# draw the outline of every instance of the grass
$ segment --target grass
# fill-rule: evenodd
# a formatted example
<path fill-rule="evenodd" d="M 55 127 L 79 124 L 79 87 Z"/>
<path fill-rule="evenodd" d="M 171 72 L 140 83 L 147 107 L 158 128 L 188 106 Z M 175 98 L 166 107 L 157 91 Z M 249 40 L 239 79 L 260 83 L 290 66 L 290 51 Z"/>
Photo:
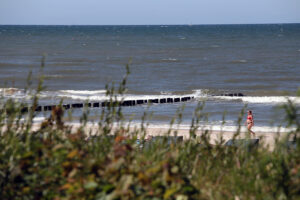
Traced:
<path fill-rule="evenodd" d="M 142 149 L 136 142 L 137 134 L 145 134 L 144 125 L 134 131 L 125 126 L 121 107 L 117 105 L 104 108 L 99 118 L 97 136 L 88 139 L 85 128 L 88 117 L 88 111 L 84 112 L 81 118 L 81 125 L 76 131 L 71 131 L 71 127 L 64 122 L 63 117 L 64 110 L 59 106 L 52 110 L 50 117 L 42 123 L 38 130 L 33 130 L 34 109 L 38 103 L 38 93 L 43 89 L 41 80 L 37 90 L 32 99 L 32 108 L 27 114 L 21 113 L 23 105 L 12 100 L 2 101 L 0 108 L 0 192 L 1 199 L 144 199 L 174 199 L 178 200 L 197 199 L 300 199 L 300 135 L 299 110 L 290 102 L 284 106 L 288 126 L 295 126 L 295 130 L 289 133 L 285 140 L 277 140 L 274 151 L 269 151 L 263 145 L 252 149 L 224 146 L 224 140 L 215 145 L 211 145 L 208 141 L 209 133 L 204 133 L 200 139 L 200 146 L 195 134 L 201 114 L 202 104 L 198 107 L 190 129 L 191 139 L 178 143 L 168 144 L 167 139 L 154 142 Z M 127 66 L 127 74 L 117 89 L 113 86 L 107 88 L 107 94 L 113 103 L 116 99 L 116 93 L 125 93 L 127 76 L 130 72 Z M 291 136 L 296 144 L 295 148 L 289 148 L 286 143 Z M 180 111 L 178 117 L 171 122 L 180 121 Z M 113 130 L 115 136 L 113 138 L 108 135 Z M 112 129 L 115 122 L 119 125 Z M 25 121 L 20 120 L 25 117 Z"/>

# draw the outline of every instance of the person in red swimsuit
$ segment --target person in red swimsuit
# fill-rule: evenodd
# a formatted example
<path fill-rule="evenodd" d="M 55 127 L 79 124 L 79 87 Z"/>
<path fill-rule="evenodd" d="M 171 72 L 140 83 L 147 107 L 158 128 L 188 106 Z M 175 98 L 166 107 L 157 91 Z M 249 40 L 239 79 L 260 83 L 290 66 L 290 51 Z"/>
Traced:
<path fill-rule="evenodd" d="M 246 123 L 248 131 L 252 134 L 253 134 L 254 137 L 255 135 L 255 134 L 251 129 L 254 124 L 254 122 L 252 112 L 250 109 L 248 112 L 247 120 Z"/>

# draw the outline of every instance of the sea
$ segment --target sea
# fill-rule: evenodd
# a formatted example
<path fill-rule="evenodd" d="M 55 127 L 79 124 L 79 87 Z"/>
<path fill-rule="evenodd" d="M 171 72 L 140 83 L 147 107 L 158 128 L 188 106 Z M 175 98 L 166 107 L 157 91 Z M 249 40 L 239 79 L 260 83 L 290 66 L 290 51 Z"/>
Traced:
<path fill-rule="evenodd" d="M 138 125 L 145 114 L 148 113 L 145 121 L 151 126 L 160 127 L 168 127 L 172 119 L 176 118 L 175 123 L 188 129 L 196 115 L 200 115 L 198 122 L 201 126 L 215 129 L 234 130 L 241 121 L 244 125 L 246 114 L 241 115 L 242 110 L 252 110 L 254 118 L 254 130 L 265 131 L 283 130 L 286 124 L 284 106 L 290 100 L 298 109 L 300 105 L 300 99 L 297 95 L 297 91 L 300 87 L 300 24 L 261 24 L 257 25 L 178 25 L 124 26 L 24 26 L 4 25 L 0 26 L 0 90 L 2 103 L 10 98 L 20 102 L 30 102 L 32 94 L 36 92 L 38 80 L 43 75 L 43 83 L 45 87 L 39 96 L 39 105 L 49 105 L 58 104 L 61 100 L 65 103 L 100 102 L 108 98 L 106 94 L 106 87 L 118 87 L 126 73 L 127 64 L 131 73 L 127 76 L 126 93 L 118 96 L 133 100 L 193 96 L 193 100 L 186 102 L 130 106 L 122 108 L 126 122 Z M 89 122 L 98 122 L 103 108 L 89 108 Z M 73 109 L 72 113 L 74 122 L 79 121 L 85 109 Z M 42 112 L 37 114 L 36 122 L 49 116 L 51 112 Z M 238 97 L 221 96 L 230 93 L 241 93 L 245 96 Z M 44 57 L 45 63 L 44 69 L 40 66 Z"/>

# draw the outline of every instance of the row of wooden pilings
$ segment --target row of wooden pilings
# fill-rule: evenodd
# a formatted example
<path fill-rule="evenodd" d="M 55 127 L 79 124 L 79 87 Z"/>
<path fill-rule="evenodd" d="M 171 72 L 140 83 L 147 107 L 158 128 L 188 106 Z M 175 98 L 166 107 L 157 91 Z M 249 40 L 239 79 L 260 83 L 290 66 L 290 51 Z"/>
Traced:
<path fill-rule="evenodd" d="M 86 107 L 95 108 L 113 106 L 132 106 L 146 104 L 159 104 L 170 103 L 185 102 L 190 101 L 195 98 L 193 97 L 195 96 L 187 96 L 183 97 L 174 97 L 164 98 L 146 99 L 130 100 L 126 100 L 119 102 L 111 102 L 105 101 L 101 102 L 83 103 L 82 103 L 65 104 L 61 106 L 66 110 L 74 108 L 81 108 Z M 58 105 L 46 105 L 42 106 L 36 106 L 35 111 L 39 112 L 46 111 L 50 111 L 55 107 Z M 228 94 L 216 95 L 212 95 L 215 96 L 221 96 L 240 97 L 245 95 L 241 93 L 226 93 Z M 22 108 L 22 112 L 27 112 L 31 108 L 27 107 Z"/>
<path fill-rule="evenodd" d="M 184 97 L 179 97 L 150 99 L 127 100 L 126 100 L 119 102 L 110 102 L 106 101 L 100 102 L 82 103 L 64 104 L 61 106 L 66 110 L 76 108 L 81 108 L 85 107 L 94 108 L 104 107 L 113 106 L 132 106 L 146 104 L 159 104 L 170 103 L 185 102 L 190 101 L 195 98 L 193 97 L 195 96 L 188 96 Z M 46 111 L 50 111 L 58 105 L 43 105 L 45 106 L 40 105 L 35 108 L 35 111 L 39 112 Z M 31 108 L 27 107 L 22 108 L 22 112 L 27 112 Z"/>

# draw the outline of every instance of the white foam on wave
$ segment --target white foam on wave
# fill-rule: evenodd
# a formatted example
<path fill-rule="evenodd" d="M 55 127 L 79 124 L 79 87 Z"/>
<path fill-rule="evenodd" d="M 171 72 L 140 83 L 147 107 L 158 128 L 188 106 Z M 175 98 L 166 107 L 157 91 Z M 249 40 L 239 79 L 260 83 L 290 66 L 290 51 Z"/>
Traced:
<path fill-rule="evenodd" d="M 33 118 L 33 122 L 35 123 L 39 123 L 43 122 L 46 118 L 41 116 L 42 117 L 37 117 L 37 116 Z M 25 120 L 25 118 L 21 118 L 21 120 L 19 121 L 24 122 Z"/>
<path fill-rule="evenodd" d="M 271 133 L 283 133 L 288 132 L 296 129 L 292 128 L 277 127 L 269 126 L 254 126 L 252 129 L 252 131 L 256 132 Z M 235 132 L 239 129 L 238 128 L 237 126 L 223 126 L 213 125 L 215 126 L 211 126 L 211 130 L 216 131 L 222 131 L 220 130 L 231 132 Z M 248 132 L 247 127 L 243 126 L 241 128 L 241 132 Z"/>
<path fill-rule="evenodd" d="M 176 98 L 180 97 L 178 98 L 185 96 L 189 96 L 187 95 L 169 95 L 163 94 L 161 95 L 126 95 L 124 96 L 124 100 L 131 100 L 146 99 L 144 100 L 149 99 L 155 99 L 170 98 Z"/>
<path fill-rule="evenodd" d="M 85 100 L 98 101 L 103 101 L 108 99 L 110 98 L 106 97 L 106 90 L 60 90 L 56 92 L 46 92 L 46 96 L 44 96 L 44 97 L 52 95 L 56 97 L 63 98 L 67 98 L 76 100 L 80 100 L 85 101 Z"/>
<path fill-rule="evenodd" d="M 256 132 L 267 133 L 285 133 L 296 130 L 294 129 L 296 128 L 290 128 L 271 126 L 254 126 L 252 129 L 252 131 Z M 218 125 L 211 125 L 207 124 L 201 125 L 199 126 L 198 130 L 201 130 L 206 131 L 204 130 L 215 131 L 234 132 L 236 132 L 238 130 L 238 126 L 234 125 L 221 125 L 221 123 Z M 169 129 L 171 125 L 167 124 L 156 124 L 152 123 L 154 124 L 150 124 L 146 127 L 152 128 L 156 128 Z M 190 124 L 184 124 L 176 125 L 176 124 L 171 127 L 174 129 L 190 130 Z M 240 130 L 242 132 L 247 132 L 247 127 L 243 126 L 242 126 Z M 131 123 L 131 126 L 135 126 L 137 127 L 141 125 L 141 124 L 137 122 L 135 123 Z"/>
<path fill-rule="evenodd" d="M 61 90 L 57 95 L 58 97 L 74 99 L 75 100 L 79 100 L 102 101 L 109 100 L 110 96 L 106 96 L 106 91 L 104 90 L 92 91 L 88 91 L 66 90 Z M 162 91 L 161 94 L 155 95 L 149 95 L 131 94 L 119 95 L 113 96 L 113 100 L 116 96 L 117 100 L 137 100 L 141 99 L 143 100 L 152 99 L 173 98 L 179 98 L 188 96 L 191 97 L 201 96 L 202 95 L 202 91 L 200 90 L 196 90 L 192 92 L 194 93 L 178 95 L 172 93 L 172 92 L 167 91 Z"/>
<path fill-rule="evenodd" d="M 239 59 L 241 60 L 233 60 L 232 63 L 247 63 L 247 60 L 243 59 Z"/>
<path fill-rule="evenodd" d="M 58 98 L 66 98 L 76 100 L 84 101 L 88 100 L 93 101 L 102 101 L 109 100 L 111 97 L 106 95 L 106 90 L 60 90 L 56 91 L 42 91 L 38 96 L 43 99 L 51 98 L 49 99 Z M 188 94 L 182 94 L 178 95 L 170 91 L 161 91 L 160 94 L 152 95 L 154 94 L 132 94 L 116 95 L 112 97 L 120 100 L 138 100 L 140 99 L 145 100 L 150 99 L 173 98 L 179 98 L 188 96 L 190 97 L 194 97 L 198 96 L 202 94 L 201 90 L 196 90 Z M 0 88 L 0 94 L 7 98 L 22 99 L 30 99 L 35 92 L 33 90 L 30 95 L 30 92 L 26 92 L 22 89 L 12 88 Z"/>
<path fill-rule="evenodd" d="M 123 100 L 135 100 L 144 99 L 142 100 L 151 99 L 170 98 L 170 97 L 173 98 L 180 97 L 182 96 L 168 95 L 124 95 L 122 96 L 118 95 L 116 96 L 112 96 L 113 99 L 116 99 L 115 98 L 120 101 Z M 64 98 L 70 98 L 76 100 L 83 100 L 98 101 L 102 101 L 109 100 L 110 98 L 109 96 L 103 95 L 92 95 L 88 96 L 72 95 L 59 94 L 58 96 Z"/>
<path fill-rule="evenodd" d="M 11 98 L 18 101 L 19 100 L 26 99 L 24 100 L 29 100 L 31 98 L 28 91 L 27 90 L 26 94 L 24 89 L 12 88 L 0 88 L 0 96 L 3 96 L 5 98 Z"/>
<path fill-rule="evenodd" d="M 180 95 L 172 93 L 173 92 L 161 92 L 161 94 L 159 95 L 133 95 L 129 94 L 122 96 L 124 99 L 125 100 L 130 100 L 147 99 L 154 99 L 171 98 L 177 98 L 188 97 L 192 97 L 196 98 L 208 96 L 204 94 L 203 90 L 199 89 L 197 90 L 193 90 L 193 92 L 188 94 L 180 94 Z"/>
<path fill-rule="evenodd" d="M 4 96 L 8 95 L 6 96 L 10 95 L 13 95 L 22 93 L 23 90 L 16 88 L 0 88 L 0 93 L 4 95 Z"/>
<path fill-rule="evenodd" d="M 37 123 L 42 122 L 47 118 L 43 117 L 35 117 L 34 119 L 33 117 L 33 122 Z"/>
<path fill-rule="evenodd" d="M 116 95 L 117 100 L 137 100 L 141 99 L 144 100 L 151 99 L 174 98 L 179 98 L 188 96 L 193 97 L 198 100 L 205 100 L 207 99 L 215 101 L 213 100 L 236 101 L 240 101 L 245 103 L 260 104 L 284 104 L 288 102 L 288 100 L 292 101 L 296 105 L 300 104 L 300 97 L 292 96 L 244 96 L 240 97 L 222 96 L 214 96 L 210 95 L 208 91 L 204 89 L 196 89 L 189 93 L 185 94 L 175 94 L 170 91 L 162 91 L 161 94 L 152 95 L 142 94 L 134 94 Z M 57 91 L 44 91 L 39 94 L 39 98 L 67 98 L 75 100 L 86 101 L 86 100 L 95 101 L 102 101 L 109 100 L 110 96 L 106 96 L 106 90 L 61 90 Z M 21 89 L 15 88 L 0 88 L 0 94 L 7 98 L 22 99 L 29 99 L 30 97 L 29 93 Z"/>
<path fill-rule="evenodd" d="M 177 61 L 179 59 L 173 58 L 169 58 L 165 59 L 161 59 L 164 61 Z"/>
<path fill-rule="evenodd" d="M 192 91 L 194 92 L 192 94 L 190 94 L 196 98 L 205 97 L 209 96 L 206 94 L 206 90 L 201 89 L 197 89 Z"/>
<path fill-rule="evenodd" d="M 36 94 L 36 92 L 35 90 L 31 90 L 25 91 L 24 89 L 12 88 L 0 88 L 0 95 L 3 95 L 4 98 L 11 98 L 17 100 L 28 100 L 32 98 L 32 96 Z M 40 98 L 47 98 L 51 97 L 51 98 L 56 96 L 57 92 L 51 91 L 43 91 L 36 95 Z"/>
<path fill-rule="evenodd" d="M 83 101 L 87 100 L 96 101 L 102 101 L 107 100 L 110 98 L 104 95 L 87 95 L 89 96 L 84 95 L 80 95 L 64 94 L 57 94 L 57 97 L 65 98 L 69 98 L 75 100 L 81 100 Z"/>
<path fill-rule="evenodd" d="M 236 101 L 241 101 L 247 103 L 260 103 L 264 104 L 268 103 L 275 104 L 283 104 L 288 102 L 288 100 L 289 100 L 296 104 L 300 104 L 300 97 L 288 96 L 248 96 L 238 97 L 220 96 L 214 96 L 213 99 L 219 99 L 231 101 L 233 100 Z"/>
<path fill-rule="evenodd" d="M 106 92 L 106 90 L 60 90 L 59 92 L 71 94 L 79 94 L 86 95 L 101 94 L 105 94 Z"/>
<path fill-rule="evenodd" d="M 260 133 L 272 134 L 283 133 L 288 133 L 297 129 L 292 127 L 290 128 L 283 127 L 269 126 L 254 126 L 252 129 L 253 132 Z M 207 130 L 209 131 L 222 132 L 237 132 L 238 128 L 238 126 L 218 125 L 200 125 L 198 129 L 196 130 L 200 131 L 204 131 L 203 132 Z M 143 126 L 145 128 L 161 129 L 166 130 L 165 133 L 170 129 L 170 124 L 162 124 L 152 123 L 148 124 L 144 123 Z M 141 125 L 141 122 L 134 121 L 136 122 L 126 122 L 122 123 L 123 126 L 126 127 L 136 128 L 140 128 L 142 124 Z M 188 124 L 183 124 L 177 125 L 175 124 L 171 127 L 173 131 L 174 130 L 178 129 L 179 130 L 190 130 L 190 125 Z M 241 133 L 246 133 L 248 132 L 247 127 L 243 126 L 239 129 Z M 77 122 L 70 122 L 67 124 L 72 125 L 78 125 L 81 123 Z M 113 123 L 113 127 L 118 127 L 120 124 L 118 123 Z M 88 122 L 88 125 L 95 125 L 95 123 L 93 122 Z M 162 134 L 165 131 L 161 131 Z"/>

